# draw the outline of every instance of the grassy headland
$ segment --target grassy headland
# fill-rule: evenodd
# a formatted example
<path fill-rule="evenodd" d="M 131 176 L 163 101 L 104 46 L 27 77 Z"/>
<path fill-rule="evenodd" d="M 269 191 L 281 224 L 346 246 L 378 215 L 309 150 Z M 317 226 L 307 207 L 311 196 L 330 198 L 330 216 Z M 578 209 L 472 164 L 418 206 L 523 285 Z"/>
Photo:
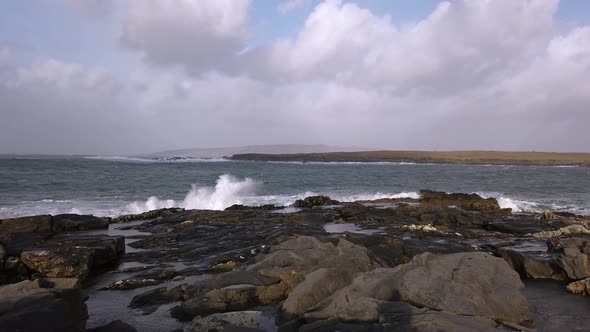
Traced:
<path fill-rule="evenodd" d="M 516 152 L 494 151 L 444 151 L 440 152 L 430 151 L 364 151 L 360 152 L 338 152 L 316 153 L 278 154 L 265 154 L 249 153 L 232 155 L 231 159 L 236 160 L 265 161 L 287 161 L 310 162 L 404 162 L 427 163 L 462 164 L 521 165 L 554 166 L 590 166 L 590 153 L 565 153 L 543 152 Z"/>

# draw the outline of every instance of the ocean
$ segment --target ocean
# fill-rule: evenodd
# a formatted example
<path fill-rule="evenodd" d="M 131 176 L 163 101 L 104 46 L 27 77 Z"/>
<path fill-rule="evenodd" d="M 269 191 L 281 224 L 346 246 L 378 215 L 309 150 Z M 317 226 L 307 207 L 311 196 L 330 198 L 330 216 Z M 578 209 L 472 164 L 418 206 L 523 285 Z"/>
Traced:
<path fill-rule="evenodd" d="M 348 201 L 394 197 L 418 197 L 420 189 L 452 192 L 477 193 L 485 197 L 496 197 L 502 207 L 512 208 L 514 212 L 540 212 L 544 210 L 563 211 L 590 216 L 590 167 L 559 167 L 425 164 L 399 163 L 285 163 L 232 161 L 221 159 L 168 161 L 121 157 L 50 158 L 34 159 L 17 157 L 0 159 L 0 218 L 18 217 L 27 215 L 73 213 L 112 217 L 124 214 L 138 213 L 165 207 L 181 207 L 189 209 L 223 209 L 234 204 L 255 205 L 269 204 L 288 205 L 305 196 L 322 194 L 341 201 Z"/>

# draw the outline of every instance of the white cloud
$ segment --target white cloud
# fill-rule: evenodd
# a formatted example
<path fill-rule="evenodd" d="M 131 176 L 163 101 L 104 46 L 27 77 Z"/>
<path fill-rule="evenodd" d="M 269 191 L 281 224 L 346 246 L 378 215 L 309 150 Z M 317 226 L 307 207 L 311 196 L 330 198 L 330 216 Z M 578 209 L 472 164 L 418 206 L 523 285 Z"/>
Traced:
<path fill-rule="evenodd" d="M 245 38 L 248 37 L 250 0 L 217 0 L 213 1 L 191 0 L 165 1 L 147 0 L 125 2 L 121 8 L 123 30 L 121 41 L 124 46 L 143 53 L 146 59 L 152 63 L 165 65 L 180 64 L 185 66 L 189 69 L 202 71 L 216 68 L 224 58 L 232 57 L 243 48 Z"/>
<path fill-rule="evenodd" d="M 144 55 L 147 62 L 138 62 L 124 75 L 110 75 L 106 71 L 50 60 L 27 66 L 17 66 L 11 75 L 0 76 L 0 97 L 5 121 L 0 121 L 0 152 L 16 146 L 27 152 L 54 151 L 64 152 L 119 153 L 190 147 L 275 143 L 321 143 L 403 149 L 448 149 L 589 150 L 590 132 L 585 128 L 590 119 L 590 27 L 579 26 L 556 37 L 553 26 L 557 0 L 468 0 L 443 3 L 425 19 L 411 25 L 399 26 L 388 17 L 374 13 L 353 3 L 329 0 L 318 4 L 295 36 L 257 47 L 241 55 L 236 54 L 248 39 L 250 2 L 184 1 L 173 7 L 170 2 L 136 1 L 121 9 L 124 44 Z M 29 139 L 22 139 L 20 145 L 7 142 L 21 134 L 26 126 Z"/>

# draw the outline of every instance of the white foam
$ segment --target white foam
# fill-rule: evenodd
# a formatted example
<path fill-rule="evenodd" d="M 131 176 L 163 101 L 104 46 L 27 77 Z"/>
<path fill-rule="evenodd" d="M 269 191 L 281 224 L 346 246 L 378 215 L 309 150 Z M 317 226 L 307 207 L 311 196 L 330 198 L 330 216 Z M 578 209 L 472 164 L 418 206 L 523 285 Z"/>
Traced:
<path fill-rule="evenodd" d="M 188 209 L 222 210 L 234 204 L 243 204 L 242 198 L 254 192 L 256 186 L 256 182 L 248 177 L 242 180 L 228 174 L 224 174 L 219 177 L 214 187 L 200 187 L 193 185 L 191 189 L 183 201 L 179 202 L 171 199 L 162 200 L 154 196 L 150 197 L 144 202 L 133 202 L 127 206 L 128 212 L 135 214 L 157 209 L 177 207 Z"/>

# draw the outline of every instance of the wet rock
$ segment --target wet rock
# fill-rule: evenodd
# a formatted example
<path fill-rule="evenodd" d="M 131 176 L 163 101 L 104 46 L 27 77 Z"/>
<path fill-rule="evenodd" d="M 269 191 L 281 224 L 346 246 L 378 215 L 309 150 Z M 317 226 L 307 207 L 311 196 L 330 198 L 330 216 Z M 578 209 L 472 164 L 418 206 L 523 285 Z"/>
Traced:
<path fill-rule="evenodd" d="M 380 268 L 363 274 L 355 279 L 352 284 L 337 291 L 318 306 L 322 309 L 303 315 L 309 319 L 335 319 L 343 321 L 377 321 L 380 314 L 379 308 L 381 301 L 401 300 L 422 307 L 461 315 L 478 316 L 495 320 L 518 323 L 529 321 L 528 303 L 521 291 L 524 287 L 517 273 L 511 269 L 505 261 L 485 253 L 461 253 L 437 256 L 429 253 L 425 253 L 415 257 L 410 263 L 393 268 Z"/>
<path fill-rule="evenodd" d="M 501 209 L 496 199 L 494 198 L 483 198 L 476 194 L 472 194 L 456 193 L 448 194 L 444 192 L 440 192 L 425 190 L 420 190 L 420 202 L 422 206 L 446 207 L 451 206 L 456 206 L 466 210 L 481 211 L 498 211 Z"/>
<path fill-rule="evenodd" d="M 23 251 L 20 256 L 21 260 L 29 269 L 37 272 L 46 277 L 63 277 L 67 278 L 74 277 L 81 279 L 87 278 L 91 273 L 105 268 L 114 265 L 123 254 L 125 250 L 124 237 L 120 236 L 111 237 L 109 236 L 78 236 L 76 237 L 63 237 L 53 239 L 44 244 L 41 248 Z"/>
<path fill-rule="evenodd" d="M 161 283 L 166 280 L 172 279 L 178 275 L 178 272 L 174 271 L 157 269 L 145 272 L 126 279 L 116 281 L 102 288 L 102 290 L 129 290 L 144 287 L 150 286 L 157 285 Z"/>
<path fill-rule="evenodd" d="M 250 210 L 265 211 L 270 211 L 277 210 L 285 208 L 284 206 L 276 206 L 273 204 L 269 204 L 258 206 L 246 206 L 239 204 L 235 204 L 225 209 L 227 211 L 233 211 L 231 210 L 238 211 Z"/>
<path fill-rule="evenodd" d="M 565 280 L 566 278 L 560 266 L 556 255 L 552 253 L 548 253 L 547 246 L 545 242 L 540 243 L 536 241 L 525 240 L 524 242 L 510 246 L 497 248 L 496 254 L 506 260 L 512 268 L 518 272 L 523 277 L 537 279 L 546 279 Z"/>
<path fill-rule="evenodd" d="M 128 307 L 134 309 L 141 309 L 144 315 L 146 315 L 156 311 L 159 305 L 176 301 L 183 300 L 186 289 L 186 285 L 182 285 L 171 289 L 167 289 L 166 287 L 159 288 L 134 296 Z"/>
<path fill-rule="evenodd" d="M 105 325 L 87 330 L 87 332 L 138 332 L 135 328 L 128 324 L 120 320 L 115 320 Z"/>
<path fill-rule="evenodd" d="M 52 221 L 50 215 L 40 215 L 38 216 L 34 216 L 15 218 L 6 219 L 0 220 L 0 240 L 5 239 L 9 234 L 14 233 L 34 233 L 32 232 L 51 233 L 52 231 Z"/>
<path fill-rule="evenodd" d="M 336 205 L 340 203 L 339 201 L 333 200 L 329 197 L 325 196 L 311 196 L 303 199 L 296 200 L 293 206 L 298 208 L 309 209 L 320 206 L 332 205 Z"/>
<path fill-rule="evenodd" d="M 110 218 L 105 218 L 97 217 L 90 215 L 64 214 L 52 216 L 52 231 L 55 233 L 68 232 L 86 230 L 107 229 L 109 224 L 111 220 Z"/>
<path fill-rule="evenodd" d="M 569 278 L 573 280 L 578 280 L 590 277 L 590 241 L 588 238 L 576 237 L 570 238 L 554 238 L 549 241 L 551 251 L 559 254 L 559 262 L 561 267 Z"/>
<path fill-rule="evenodd" d="M 5 248 L 3 244 L 0 243 L 0 271 L 1 273 L 4 269 L 4 265 L 8 256 Z"/>
<path fill-rule="evenodd" d="M 47 332 L 72 331 L 84 331 L 88 316 L 87 309 L 84 303 L 85 297 L 79 288 L 57 288 L 74 284 L 69 280 L 63 281 L 57 280 L 49 281 L 41 279 L 31 281 L 23 281 L 19 283 L 0 287 L 0 330 L 5 331 L 28 331 L 32 332 L 39 331 Z"/>
<path fill-rule="evenodd" d="M 218 313 L 203 317 L 197 317 L 191 322 L 185 325 L 183 332 L 189 332 L 220 331 L 266 331 L 271 323 L 269 322 L 265 322 L 261 311 L 240 311 L 236 312 Z"/>
<path fill-rule="evenodd" d="M 241 265 L 237 262 L 232 260 L 229 260 L 229 261 L 217 263 L 212 266 L 211 268 L 211 272 L 214 273 L 221 273 L 236 270 Z"/>
<path fill-rule="evenodd" d="M 127 222 L 141 220 L 146 220 L 165 217 L 174 215 L 184 211 L 184 209 L 176 208 L 165 208 L 167 209 L 162 209 L 149 211 L 144 213 L 138 214 L 125 215 L 112 219 L 112 222 L 117 223 Z"/>
<path fill-rule="evenodd" d="M 567 285 L 567 290 L 573 293 L 585 295 L 590 295 L 590 278 L 586 278 L 578 281 L 572 282 Z"/>

